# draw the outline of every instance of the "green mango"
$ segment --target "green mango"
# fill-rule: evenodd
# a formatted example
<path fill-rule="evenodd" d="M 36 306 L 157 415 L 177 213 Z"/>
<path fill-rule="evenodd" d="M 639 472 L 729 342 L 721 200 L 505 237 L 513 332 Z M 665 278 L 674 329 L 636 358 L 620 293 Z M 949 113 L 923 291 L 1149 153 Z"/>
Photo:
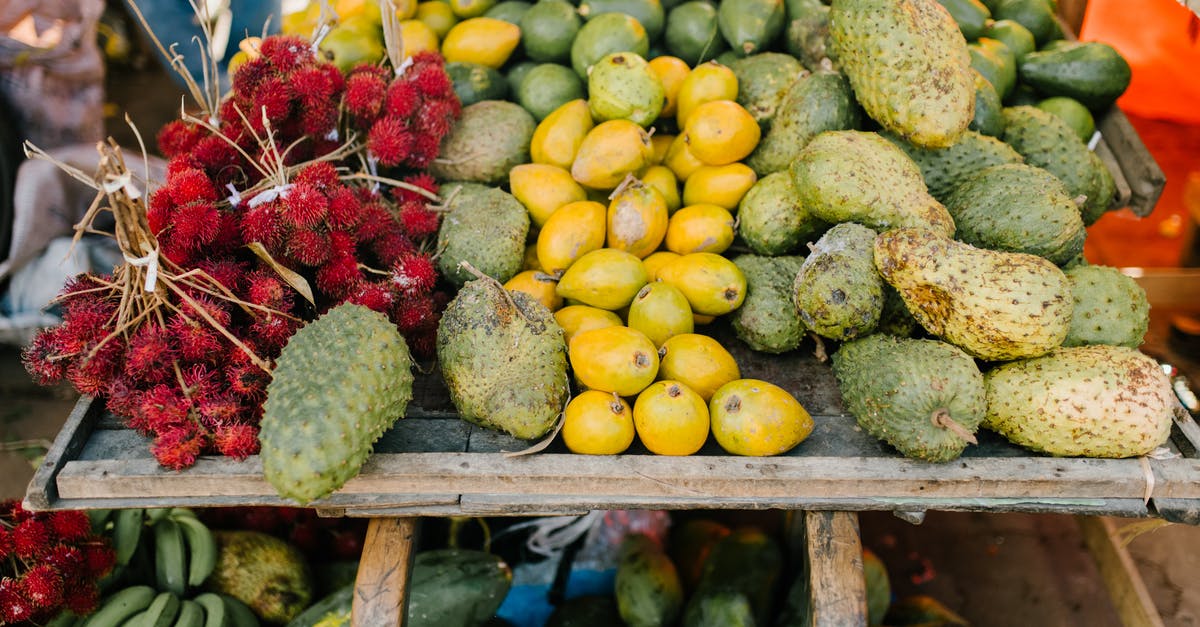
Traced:
<path fill-rule="evenodd" d="M 664 31 L 665 25 L 665 10 L 660 0 L 584 0 L 579 6 L 578 12 L 585 20 L 589 20 L 605 13 L 620 13 L 630 15 L 639 21 L 645 29 L 648 37 L 652 41 L 657 41 Z"/>
<path fill-rule="evenodd" d="M 712 4 L 704 0 L 693 0 L 679 5 L 670 11 L 667 17 L 665 36 L 666 49 L 673 55 L 680 58 L 693 67 L 713 59 L 729 48 L 719 31 L 717 10 Z"/>
<path fill-rule="evenodd" d="M 570 55 L 572 66 L 581 79 L 587 80 L 590 67 L 607 55 L 618 52 L 632 52 L 644 58 L 649 54 L 649 38 L 646 30 L 637 19 L 629 15 L 618 13 L 605 13 L 591 19 L 585 23 L 572 43 Z"/>
<path fill-rule="evenodd" d="M 767 50 L 781 34 L 785 25 L 786 11 L 782 0 L 723 0 L 718 7 L 718 25 L 722 35 L 736 54 L 746 56 Z"/>

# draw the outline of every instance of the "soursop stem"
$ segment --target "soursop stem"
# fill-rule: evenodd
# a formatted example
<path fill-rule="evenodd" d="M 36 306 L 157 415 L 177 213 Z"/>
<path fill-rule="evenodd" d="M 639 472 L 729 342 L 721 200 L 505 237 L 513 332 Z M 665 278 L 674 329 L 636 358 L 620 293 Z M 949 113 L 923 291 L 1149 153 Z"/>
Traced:
<path fill-rule="evenodd" d="M 481 272 L 475 268 L 467 261 L 463 261 L 459 263 L 459 267 L 465 270 L 478 279 L 490 284 L 499 289 L 503 294 L 510 307 L 519 315 L 523 318 L 528 319 L 516 304 L 508 290 L 498 281 L 492 277 Z"/>
<path fill-rule="evenodd" d="M 943 407 L 934 411 L 931 416 L 931 422 L 936 426 L 942 428 L 947 429 L 962 439 L 972 444 L 978 444 L 976 437 L 962 426 L 953 420 L 948 409 Z"/>

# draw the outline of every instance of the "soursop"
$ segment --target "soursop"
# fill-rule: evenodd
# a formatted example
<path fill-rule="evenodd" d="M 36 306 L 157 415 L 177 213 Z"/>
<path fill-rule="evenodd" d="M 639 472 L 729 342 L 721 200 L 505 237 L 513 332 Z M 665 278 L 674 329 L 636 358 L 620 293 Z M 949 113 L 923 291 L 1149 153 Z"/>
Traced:
<path fill-rule="evenodd" d="M 1044 258 L 1021 253 L 1009 253 L 976 248 L 926 230 L 906 228 L 881 233 L 875 242 L 875 263 L 882 277 L 899 292 L 909 310 L 927 331 L 979 358 L 997 361 L 1042 355 L 1061 345 L 1070 326 L 1072 303 L 1069 281 L 1059 268 Z"/>
<path fill-rule="evenodd" d="M 746 297 L 741 306 L 730 314 L 730 321 L 736 335 L 754 350 L 771 353 L 783 353 L 797 348 L 805 337 L 806 328 L 792 302 L 793 283 L 804 262 L 804 256 L 786 256 L 772 257 L 744 254 L 732 260 L 745 275 L 747 286 Z"/>
<path fill-rule="evenodd" d="M 217 592 L 233 597 L 249 606 L 259 618 L 269 623 L 283 624 L 298 616 L 309 605 L 313 595 L 313 580 L 304 555 L 294 546 L 283 540 L 262 532 L 242 530 L 217 530 L 212 532 L 219 548 L 216 566 L 206 585 Z"/>
<path fill-rule="evenodd" d="M 789 169 L 795 189 L 803 205 L 815 216 L 829 223 L 856 222 L 879 231 L 900 227 L 922 227 L 947 236 L 954 234 L 954 221 L 944 206 L 929 194 L 918 166 L 900 149 L 876 133 L 853 131 L 827 131 L 813 138 L 792 163 Z"/>
<path fill-rule="evenodd" d="M 936 0 L 837 0 L 831 4 L 830 31 L 840 68 L 848 77 L 858 99 L 869 116 L 883 126 L 917 145 L 935 147 L 951 145 L 965 131 L 973 119 L 975 88 L 966 41 L 952 17 Z"/>
<path fill-rule="evenodd" d="M 501 282 L 507 281 L 520 271 L 524 259 L 525 245 L 530 225 L 529 213 L 517 199 L 505 191 L 476 184 L 450 184 L 442 187 L 447 199 L 447 209 L 438 232 L 438 251 L 437 263 L 440 274 L 459 287 L 473 277 L 459 265 L 465 261 L 481 272 Z"/>
<path fill-rule="evenodd" d="M 429 165 L 429 172 L 442 181 L 469 181 L 496 185 L 506 180 L 511 167 L 530 162 L 530 145 L 537 123 L 532 115 L 518 104 L 499 100 L 484 100 L 462 108 L 460 118 L 442 141 L 438 158 Z"/>
<path fill-rule="evenodd" d="M 760 142 L 753 152 L 746 160 L 746 164 L 761 177 L 776 172 L 785 171 L 798 154 L 815 136 L 824 131 L 856 129 L 861 126 L 861 115 L 848 81 L 844 76 L 835 72 L 816 72 L 799 76 L 790 85 L 774 111 L 774 118 L 769 130 L 765 130 Z"/>
<path fill-rule="evenodd" d="M 568 398 L 567 354 L 564 332 L 548 309 L 526 293 L 506 290 L 495 280 L 486 277 L 466 283 L 447 306 L 439 322 L 436 343 L 439 365 L 452 401 L 463 419 L 478 425 L 507 432 L 518 439 L 531 439 L 542 436 L 553 427 Z"/>
<path fill-rule="evenodd" d="M 1169 380 L 1155 360 L 1134 349 L 1114 346 L 1062 347 L 1045 356 L 1001 365 L 986 373 L 988 407 L 984 426 L 1002 435 L 1014 443 L 1033 450 L 1059 456 L 1078 456 L 1120 458 L 1144 455 L 1163 445 L 1169 436 L 1174 408 L 1178 403 Z"/>
<path fill-rule="evenodd" d="M 854 223 L 843 223 L 833 227 L 811 247 L 811 253 L 801 266 L 794 282 L 793 301 L 804 325 L 820 336 L 837 340 L 847 340 L 871 333 L 877 326 L 883 307 L 883 281 L 874 267 L 873 246 L 877 235 L 873 230 Z"/>
<path fill-rule="evenodd" d="M 736 222 L 738 233 L 749 248 L 755 252 L 764 255 L 781 255 L 795 252 L 828 228 L 828 224 L 812 216 L 801 201 L 787 172 L 778 172 L 759 179 L 743 197 L 739 204 Z"/>
<path fill-rule="evenodd" d="M 946 206 L 954 218 L 956 226 L 956 238 L 973 246 L 1011 252 L 1021 252 L 1041 256 L 1060 266 L 1082 253 L 1086 232 L 1077 204 L 1058 179 L 1043 169 L 1023 164 L 1005 164 L 986 168 L 969 177 L 945 199 Z"/>
<path fill-rule="evenodd" d="M 737 102 L 745 108 L 759 124 L 764 134 L 770 129 L 778 107 L 794 81 L 806 73 L 804 66 L 796 59 L 790 55 L 773 52 L 765 52 L 734 60 L 729 66 L 736 76 L 738 84 Z"/>
<path fill-rule="evenodd" d="M 374 442 L 403 415 L 412 396 L 412 360 L 404 338 L 385 316 L 359 305 L 341 304 L 299 330 L 289 340 L 279 356 L 267 392 L 259 436 L 264 476 L 280 495 L 303 504 L 328 495 L 357 474 L 371 452 Z"/>
<path fill-rule="evenodd" d="M 958 458 L 968 443 L 977 443 L 974 435 L 984 418 L 987 407 L 983 377 L 974 360 L 963 351 L 947 343 L 935 340 L 898 338 L 881 333 L 845 343 L 832 357 L 832 365 L 845 406 L 861 426 L 872 435 L 889 443 L 907 457 L 935 462 L 945 462 Z"/>
<path fill-rule="evenodd" d="M 1141 345 L 1149 325 L 1149 304 L 1146 294 L 1138 283 L 1115 268 L 1103 266 L 1079 266 L 1065 271 L 1070 282 L 1074 303 L 1071 325 L 1063 346 L 1074 346 L 1103 344 L 1136 348 Z"/>
<path fill-rule="evenodd" d="M 967 131 L 952 145 L 942 148 L 923 148 L 912 144 L 893 134 L 887 133 L 881 134 L 903 150 L 918 166 L 930 194 L 940 202 L 945 203 L 950 193 L 967 178 L 985 168 L 996 165 L 1023 162 L 1023 158 L 1010 146 L 995 138 L 972 131 Z"/>

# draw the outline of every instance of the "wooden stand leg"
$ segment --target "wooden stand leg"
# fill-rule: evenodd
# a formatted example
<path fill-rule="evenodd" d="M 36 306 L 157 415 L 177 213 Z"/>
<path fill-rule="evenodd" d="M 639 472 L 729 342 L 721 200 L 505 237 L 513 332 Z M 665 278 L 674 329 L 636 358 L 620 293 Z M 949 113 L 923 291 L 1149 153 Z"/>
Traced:
<path fill-rule="evenodd" d="M 418 518 L 374 518 L 370 520 L 365 540 L 363 552 L 355 583 L 351 620 L 352 627 L 403 627 L 407 613 L 408 588 L 411 576 Z"/>
<path fill-rule="evenodd" d="M 1140 574 L 1129 553 L 1117 538 L 1115 526 L 1110 519 L 1090 516 L 1076 516 L 1084 540 L 1095 561 L 1121 621 L 1127 627 L 1163 627 L 1163 622 Z"/>
<path fill-rule="evenodd" d="M 813 627 L 838 627 L 867 624 L 866 592 L 862 558 L 862 548 L 857 517 L 852 512 L 797 512 L 790 519 L 789 537 L 793 543 L 792 554 L 800 566 L 797 576 L 807 583 L 808 607 L 801 624 Z"/>

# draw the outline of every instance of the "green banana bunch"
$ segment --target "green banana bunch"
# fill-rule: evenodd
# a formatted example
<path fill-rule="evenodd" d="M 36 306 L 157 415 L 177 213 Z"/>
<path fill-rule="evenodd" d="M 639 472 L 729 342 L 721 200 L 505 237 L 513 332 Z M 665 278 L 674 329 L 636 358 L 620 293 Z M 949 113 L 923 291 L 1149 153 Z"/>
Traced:
<path fill-rule="evenodd" d="M 62 627 L 73 625 L 77 627 L 260 627 L 259 621 L 249 608 L 234 598 L 210 592 L 203 593 L 190 600 L 182 599 L 170 591 L 158 592 L 152 586 L 138 585 L 125 588 L 104 599 L 99 609 L 91 615 L 83 619 L 62 623 Z"/>
<path fill-rule="evenodd" d="M 155 577 L 158 588 L 183 596 L 188 589 L 200 586 L 214 570 L 217 561 L 218 549 L 212 533 L 188 508 L 172 508 L 153 524 L 155 543 Z"/>

